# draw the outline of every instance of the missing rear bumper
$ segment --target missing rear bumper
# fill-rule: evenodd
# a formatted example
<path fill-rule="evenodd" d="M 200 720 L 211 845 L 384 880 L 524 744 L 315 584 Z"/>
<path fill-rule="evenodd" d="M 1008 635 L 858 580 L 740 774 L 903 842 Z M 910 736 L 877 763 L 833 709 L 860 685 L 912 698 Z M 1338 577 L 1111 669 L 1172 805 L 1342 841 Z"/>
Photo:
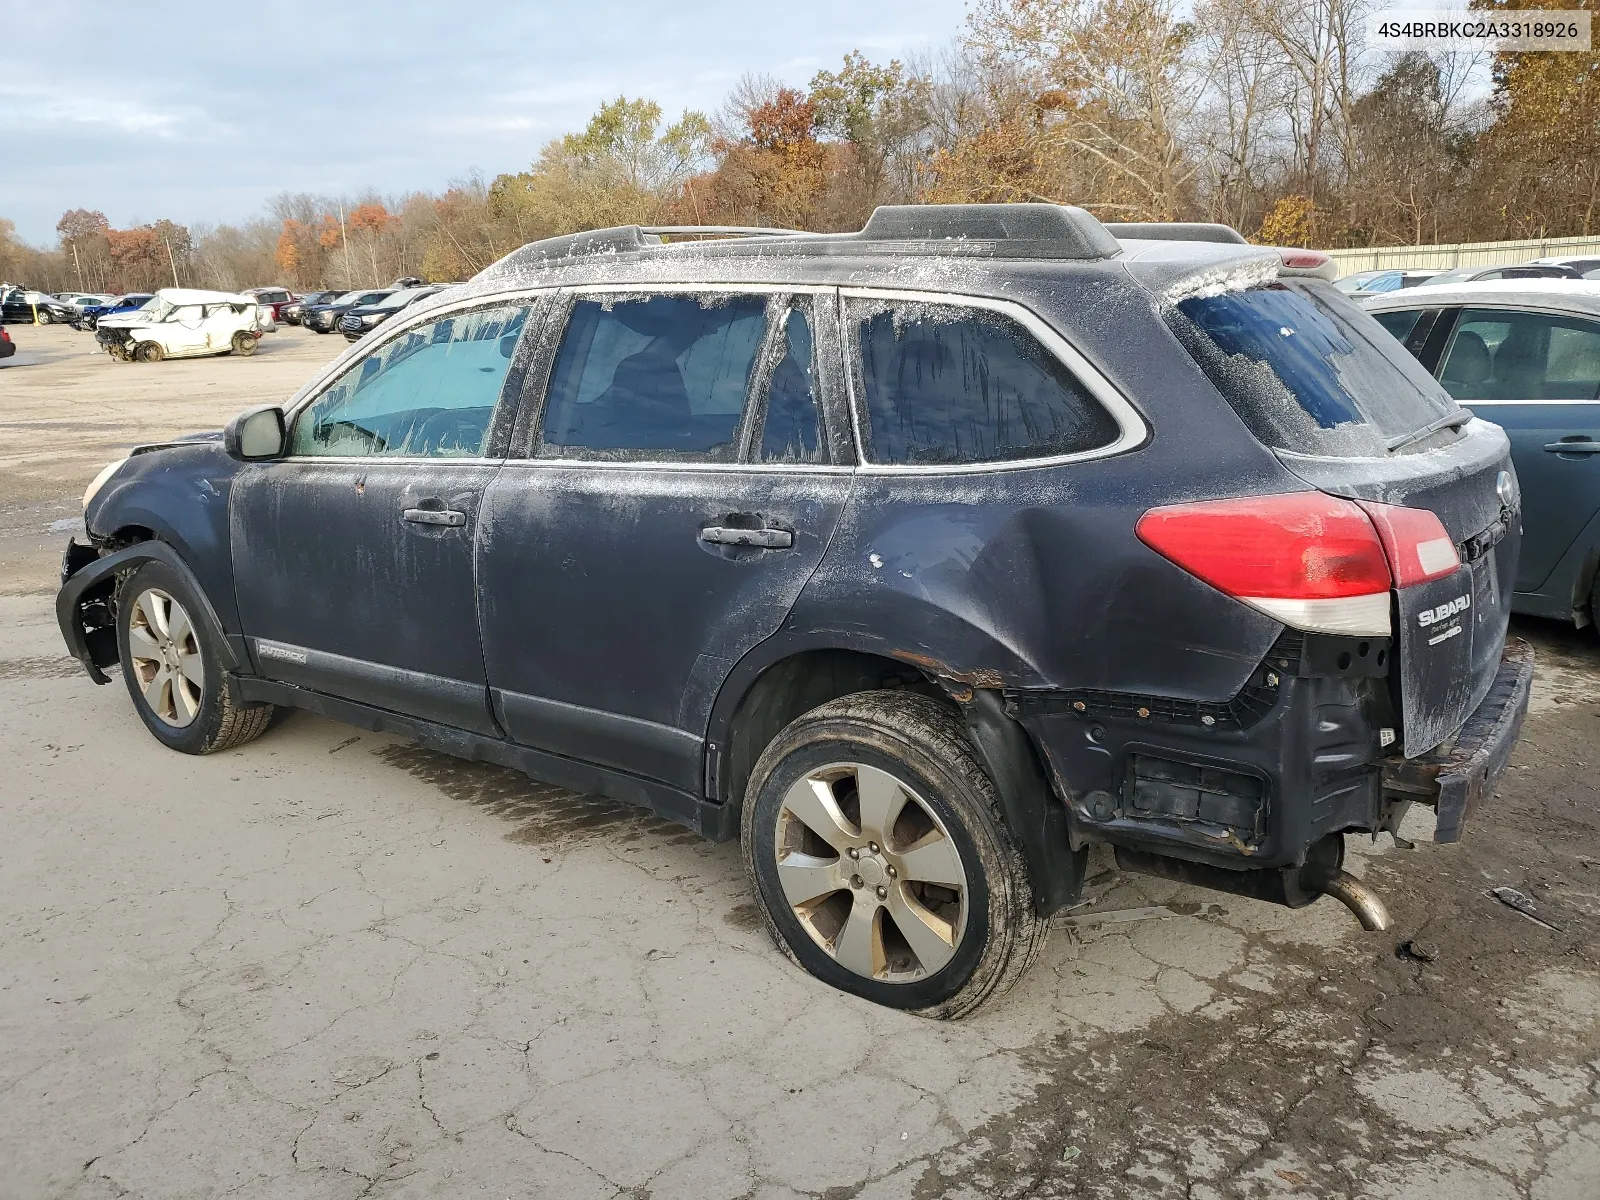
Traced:
<path fill-rule="evenodd" d="M 1534 666 L 1533 648 L 1524 640 L 1508 637 L 1498 673 L 1486 697 L 1464 723 L 1449 747 L 1411 760 L 1396 755 L 1384 761 L 1383 784 L 1386 795 L 1435 806 L 1437 814 L 1435 843 L 1458 842 L 1465 822 L 1491 792 L 1517 742 L 1528 705 Z"/>

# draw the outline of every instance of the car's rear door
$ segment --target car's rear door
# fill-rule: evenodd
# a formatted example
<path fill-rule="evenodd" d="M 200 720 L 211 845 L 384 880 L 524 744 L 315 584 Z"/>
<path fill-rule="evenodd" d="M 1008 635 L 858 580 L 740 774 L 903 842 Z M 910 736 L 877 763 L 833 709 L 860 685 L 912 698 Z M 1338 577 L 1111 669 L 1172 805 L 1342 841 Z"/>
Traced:
<path fill-rule="evenodd" d="M 639 292 L 583 290 L 570 294 L 553 326 L 541 416 L 525 434 L 526 457 L 510 460 L 485 497 L 478 565 L 485 657 L 497 715 L 510 737 L 521 743 L 699 793 L 707 718 L 718 688 L 738 658 L 777 631 L 823 554 L 851 486 L 854 471 L 842 422 L 821 416 L 841 395 L 835 293 L 697 287 Z"/>
<path fill-rule="evenodd" d="M 378 344 L 291 416 L 289 456 L 280 461 L 245 466 L 234 481 L 230 510 L 233 558 L 241 620 L 261 675 L 484 734 L 498 733 L 487 701 L 473 560 L 483 495 L 503 459 L 514 398 L 501 400 L 518 341 L 530 318 L 528 304 L 501 302 L 434 317 Z"/>
<path fill-rule="evenodd" d="M 1515 590 L 1537 593 L 1600 508 L 1600 322 L 1575 315 L 1509 307 L 1484 307 L 1460 309 L 1440 364 L 1439 378 L 1449 392 L 1479 415 L 1503 427 L 1509 437 L 1522 493 L 1524 536 Z"/>

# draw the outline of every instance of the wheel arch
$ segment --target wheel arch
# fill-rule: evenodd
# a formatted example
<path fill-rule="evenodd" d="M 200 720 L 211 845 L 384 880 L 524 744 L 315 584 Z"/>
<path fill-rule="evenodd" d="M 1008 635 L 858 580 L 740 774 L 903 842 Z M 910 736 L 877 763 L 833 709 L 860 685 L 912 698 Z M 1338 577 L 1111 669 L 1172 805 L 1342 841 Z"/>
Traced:
<path fill-rule="evenodd" d="M 1005 712 L 1001 691 L 952 679 L 931 670 L 922 656 L 885 653 L 881 644 L 840 639 L 831 643 L 772 645 L 768 642 L 750 652 L 730 673 L 714 703 L 707 733 L 707 796 L 731 812 L 730 833 L 735 830 L 752 769 L 764 749 L 788 722 L 827 702 L 856 692 L 897 688 L 934 697 L 963 719 L 974 752 L 996 789 L 1008 829 L 1017 840 L 1026 861 L 1038 915 L 1047 916 L 1077 901 L 1081 891 L 1088 851 L 1070 844 L 1065 798 L 1058 793 L 1031 738 L 1022 725 Z"/>

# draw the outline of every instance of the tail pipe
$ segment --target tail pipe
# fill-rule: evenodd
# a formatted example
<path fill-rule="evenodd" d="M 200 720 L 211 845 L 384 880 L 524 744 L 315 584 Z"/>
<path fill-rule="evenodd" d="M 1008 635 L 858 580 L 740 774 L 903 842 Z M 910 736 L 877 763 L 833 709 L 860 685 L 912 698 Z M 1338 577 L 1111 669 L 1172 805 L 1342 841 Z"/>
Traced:
<path fill-rule="evenodd" d="M 1321 872 L 1319 877 L 1310 881 L 1316 890 L 1340 901 L 1355 915 L 1364 930 L 1374 932 L 1388 929 L 1392 920 L 1382 900 L 1362 882 L 1343 869 L 1331 872 Z"/>
<path fill-rule="evenodd" d="M 1235 870 L 1119 847 L 1115 848 L 1118 867 L 1127 872 L 1151 875 L 1296 908 L 1304 907 L 1326 894 L 1346 905 L 1367 932 L 1387 930 L 1391 918 L 1382 900 L 1362 882 L 1342 869 L 1344 839 L 1335 833 L 1312 845 L 1303 866 L 1278 869 Z"/>

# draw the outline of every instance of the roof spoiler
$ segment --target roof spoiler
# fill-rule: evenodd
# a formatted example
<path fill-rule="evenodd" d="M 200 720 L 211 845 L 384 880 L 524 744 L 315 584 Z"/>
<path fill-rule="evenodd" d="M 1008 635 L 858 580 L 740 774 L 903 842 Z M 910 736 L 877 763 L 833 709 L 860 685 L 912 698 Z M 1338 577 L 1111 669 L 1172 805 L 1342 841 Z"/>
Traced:
<path fill-rule="evenodd" d="M 1236 244 L 1250 244 L 1240 232 L 1228 225 L 1217 223 L 1187 222 L 1117 222 L 1105 224 L 1104 228 L 1115 238 L 1172 241 L 1197 241 Z"/>

